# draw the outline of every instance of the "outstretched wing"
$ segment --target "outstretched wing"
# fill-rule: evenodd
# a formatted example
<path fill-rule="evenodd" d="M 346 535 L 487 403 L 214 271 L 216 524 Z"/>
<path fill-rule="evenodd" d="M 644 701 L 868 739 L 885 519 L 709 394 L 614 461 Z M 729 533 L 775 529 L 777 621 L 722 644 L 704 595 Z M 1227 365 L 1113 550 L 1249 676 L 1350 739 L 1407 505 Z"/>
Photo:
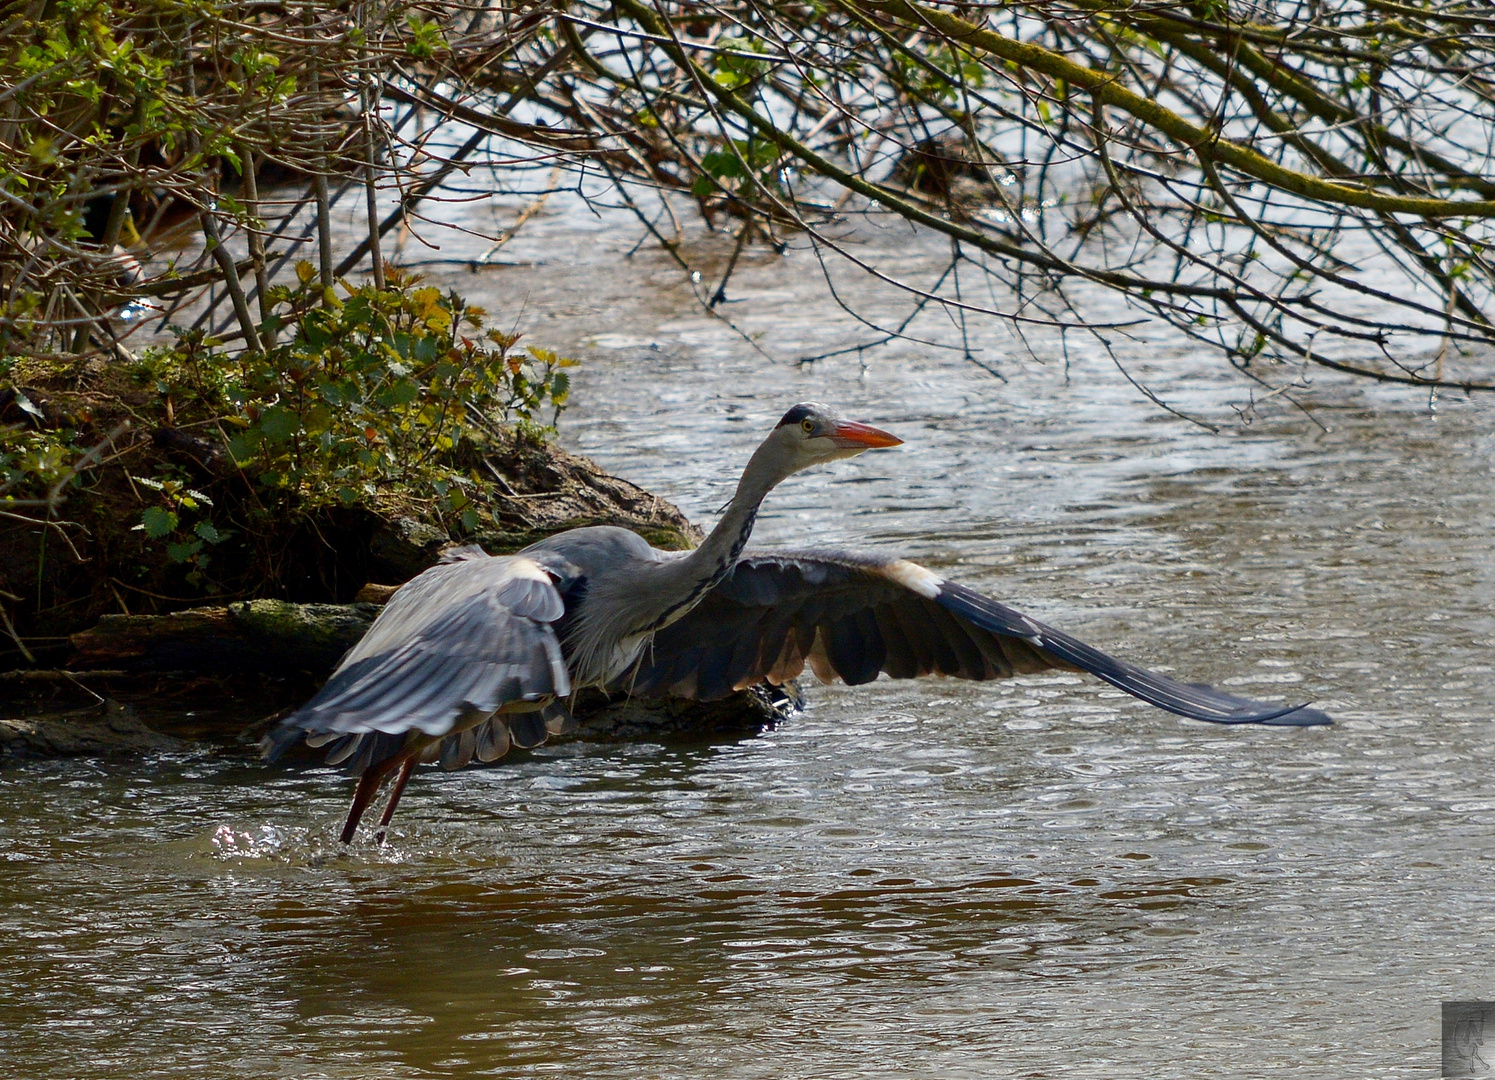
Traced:
<path fill-rule="evenodd" d="M 1279 707 L 1225 693 L 1201 684 L 1185 684 L 1114 658 L 991 599 L 907 561 L 828 551 L 751 553 L 686 616 L 655 634 L 652 645 L 619 687 L 634 694 L 714 700 L 764 679 L 777 684 L 798 676 L 807 663 L 822 682 L 868 683 L 884 672 L 897 679 L 937 674 L 978 681 L 1057 668 L 1086 671 L 1155 706 L 1190 718 L 1212 722 L 1308 725 L 1331 723 L 1327 714 L 1306 707 Z"/>
<path fill-rule="evenodd" d="M 562 650 L 552 624 L 564 615 L 564 603 L 550 574 L 535 561 L 522 557 L 490 557 L 466 548 L 449 561 L 429 569 L 397 591 L 363 639 L 344 658 L 321 691 L 266 738 L 266 755 L 277 756 L 304 734 L 312 746 L 337 741 L 328 759 L 335 764 L 351 758 L 354 773 L 397 750 L 411 731 L 440 737 L 504 706 L 569 694 L 570 684 Z M 509 743 L 507 730 L 502 734 L 503 750 Z"/>

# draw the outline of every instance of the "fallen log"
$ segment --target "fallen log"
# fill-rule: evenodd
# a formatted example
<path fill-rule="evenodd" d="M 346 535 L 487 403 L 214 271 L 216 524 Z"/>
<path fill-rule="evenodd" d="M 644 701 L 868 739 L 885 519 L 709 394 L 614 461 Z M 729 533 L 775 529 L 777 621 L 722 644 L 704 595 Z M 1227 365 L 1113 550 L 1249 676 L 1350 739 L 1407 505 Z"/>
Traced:
<path fill-rule="evenodd" d="M 244 702 L 244 708 L 219 710 L 211 718 L 197 713 L 189 731 L 169 723 L 173 736 L 250 741 L 304 699 L 370 627 L 394 586 L 366 586 L 359 595 L 367 599 L 349 605 L 292 603 L 269 599 L 199 608 L 162 615 L 107 615 L 94 628 L 72 635 L 74 650 L 68 668 L 0 673 L 0 688 L 74 687 L 99 697 L 98 707 L 36 717 L 0 715 L 0 751 L 37 756 L 159 750 L 166 742 L 152 740 L 129 703 L 151 701 L 150 718 L 159 715 L 161 686 L 199 684 L 176 696 L 174 705 L 187 712 L 192 697 L 219 697 L 231 691 Z M 803 705 L 796 686 L 754 687 L 715 702 L 639 699 L 587 690 L 573 706 L 582 738 L 609 740 L 678 735 L 742 734 L 771 726 Z M 255 684 L 255 693 L 244 695 L 245 683 Z"/>
<path fill-rule="evenodd" d="M 265 673 L 325 676 L 347 650 L 361 638 L 378 614 L 379 604 L 298 604 L 275 600 L 254 600 L 241 603 L 190 609 L 163 615 L 104 615 L 95 627 L 70 636 L 74 651 L 68 670 L 113 669 L 132 674 L 153 673 L 232 675 Z"/>

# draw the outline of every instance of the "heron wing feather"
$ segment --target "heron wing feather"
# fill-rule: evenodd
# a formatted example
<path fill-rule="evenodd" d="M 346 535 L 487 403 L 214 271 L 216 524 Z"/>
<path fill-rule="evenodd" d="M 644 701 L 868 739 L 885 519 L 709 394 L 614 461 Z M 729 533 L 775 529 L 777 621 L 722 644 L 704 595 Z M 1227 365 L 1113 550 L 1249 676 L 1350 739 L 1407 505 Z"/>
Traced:
<path fill-rule="evenodd" d="M 1085 671 L 1138 698 L 1179 715 L 1210 722 L 1309 725 L 1331 722 L 1322 711 L 1299 706 L 1276 706 L 1219 691 L 1203 684 L 1185 684 L 1113 657 L 975 591 L 944 580 L 924 568 L 899 560 L 830 551 L 750 553 L 688 615 L 658 633 L 619 688 L 641 696 L 680 696 L 710 701 L 760 681 L 780 682 L 803 670 L 805 662 L 852 685 L 871 681 L 881 672 L 899 679 L 935 674 L 982 681 L 1054 669 Z"/>
<path fill-rule="evenodd" d="M 1332 722 L 1322 711 L 1305 707 L 1279 707 L 1220 691 L 1207 685 L 1183 683 L 1109 655 L 1069 635 L 1032 620 L 1018 612 L 965 587 L 946 583 L 941 602 L 951 611 L 998 634 L 1031 631 L 1027 639 L 1044 653 L 1088 672 L 1122 690 L 1160 708 L 1195 719 L 1219 723 L 1253 723 L 1289 726 L 1310 726 Z"/>
<path fill-rule="evenodd" d="M 552 624 L 564 615 L 564 603 L 550 575 L 533 560 L 517 557 L 465 556 L 429 569 L 397 592 L 365 637 L 348 653 L 322 690 L 299 711 L 285 720 L 267 742 L 267 753 L 278 753 L 303 733 L 324 742 L 331 733 L 402 735 L 416 730 L 430 736 L 444 736 L 462 721 L 491 713 L 511 703 L 569 694 L 570 683 L 561 647 Z M 463 740 L 458 756 L 470 757 L 475 747 Z M 502 740 L 495 737 L 485 741 L 485 752 Z"/>

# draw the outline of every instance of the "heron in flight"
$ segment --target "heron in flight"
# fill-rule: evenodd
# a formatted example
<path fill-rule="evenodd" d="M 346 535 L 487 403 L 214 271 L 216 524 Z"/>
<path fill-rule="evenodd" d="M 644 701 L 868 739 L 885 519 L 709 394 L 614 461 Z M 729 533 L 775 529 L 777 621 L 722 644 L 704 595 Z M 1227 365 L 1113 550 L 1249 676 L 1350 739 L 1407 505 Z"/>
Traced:
<path fill-rule="evenodd" d="M 266 736 L 264 750 L 273 759 L 299 740 L 329 748 L 327 760 L 361 777 L 341 837 L 347 843 L 386 777 L 398 773 L 379 826 L 386 827 L 416 763 L 440 761 L 448 769 L 501 757 L 513 746 L 529 749 L 574 726 L 562 701 L 582 688 L 710 701 L 764 681 L 781 686 L 809 667 L 822 682 L 868 683 L 883 673 L 898 679 L 935 674 L 982 681 L 1054 669 L 1085 671 L 1144 701 L 1184 717 L 1219 723 L 1310 725 L 1331 723 L 1327 714 L 1304 706 L 1278 707 L 1165 677 L 1108 655 L 997 602 L 906 560 L 827 549 L 744 552 L 761 501 L 783 479 L 808 467 L 899 444 L 902 440 L 815 402 L 790 408 L 752 456 L 720 521 L 701 545 L 691 552 L 659 551 L 628 529 L 606 526 L 569 529 L 509 556 L 489 556 L 476 546 L 459 547 L 400 589 L 315 697 Z"/>

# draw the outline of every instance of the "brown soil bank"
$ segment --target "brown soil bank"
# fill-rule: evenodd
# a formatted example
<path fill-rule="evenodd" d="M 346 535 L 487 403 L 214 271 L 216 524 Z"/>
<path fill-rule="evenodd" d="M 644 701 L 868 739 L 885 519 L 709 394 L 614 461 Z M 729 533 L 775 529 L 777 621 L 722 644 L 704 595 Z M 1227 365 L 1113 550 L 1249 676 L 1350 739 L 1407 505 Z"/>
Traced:
<path fill-rule="evenodd" d="M 300 603 L 348 603 L 369 582 L 398 585 L 436 562 L 440 549 L 455 541 L 477 543 L 493 554 L 512 552 L 555 532 L 584 525 L 611 524 L 633 529 L 658 547 L 675 550 L 693 546 L 700 534 L 673 505 L 550 443 L 499 430 L 465 450 L 489 478 L 482 524 L 456 535 L 418 493 L 392 492 L 379 502 L 264 518 L 236 529 L 242 511 L 251 511 L 255 494 L 215 444 L 174 428 L 128 432 L 121 442 L 122 465 L 101 471 L 87 490 L 73 493 L 47 526 L 19 513 L 0 517 L 0 595 L 14 628 L 0 627 L 0 669 L 66 664 L 72 635 L 91 626 L 106 614 L 157 615 L 207 603 L 269 597 Z M 159 494 L 141 478 L 176 473 L 181 487 L 216 509 L 217 533 L 231 538 L 184 560 L 179 546 L 150 536 L 140 526 L 142 510 L 159 505 Z M 34 400 L 51 406 L 46 396 L 33 390 Z"/>

